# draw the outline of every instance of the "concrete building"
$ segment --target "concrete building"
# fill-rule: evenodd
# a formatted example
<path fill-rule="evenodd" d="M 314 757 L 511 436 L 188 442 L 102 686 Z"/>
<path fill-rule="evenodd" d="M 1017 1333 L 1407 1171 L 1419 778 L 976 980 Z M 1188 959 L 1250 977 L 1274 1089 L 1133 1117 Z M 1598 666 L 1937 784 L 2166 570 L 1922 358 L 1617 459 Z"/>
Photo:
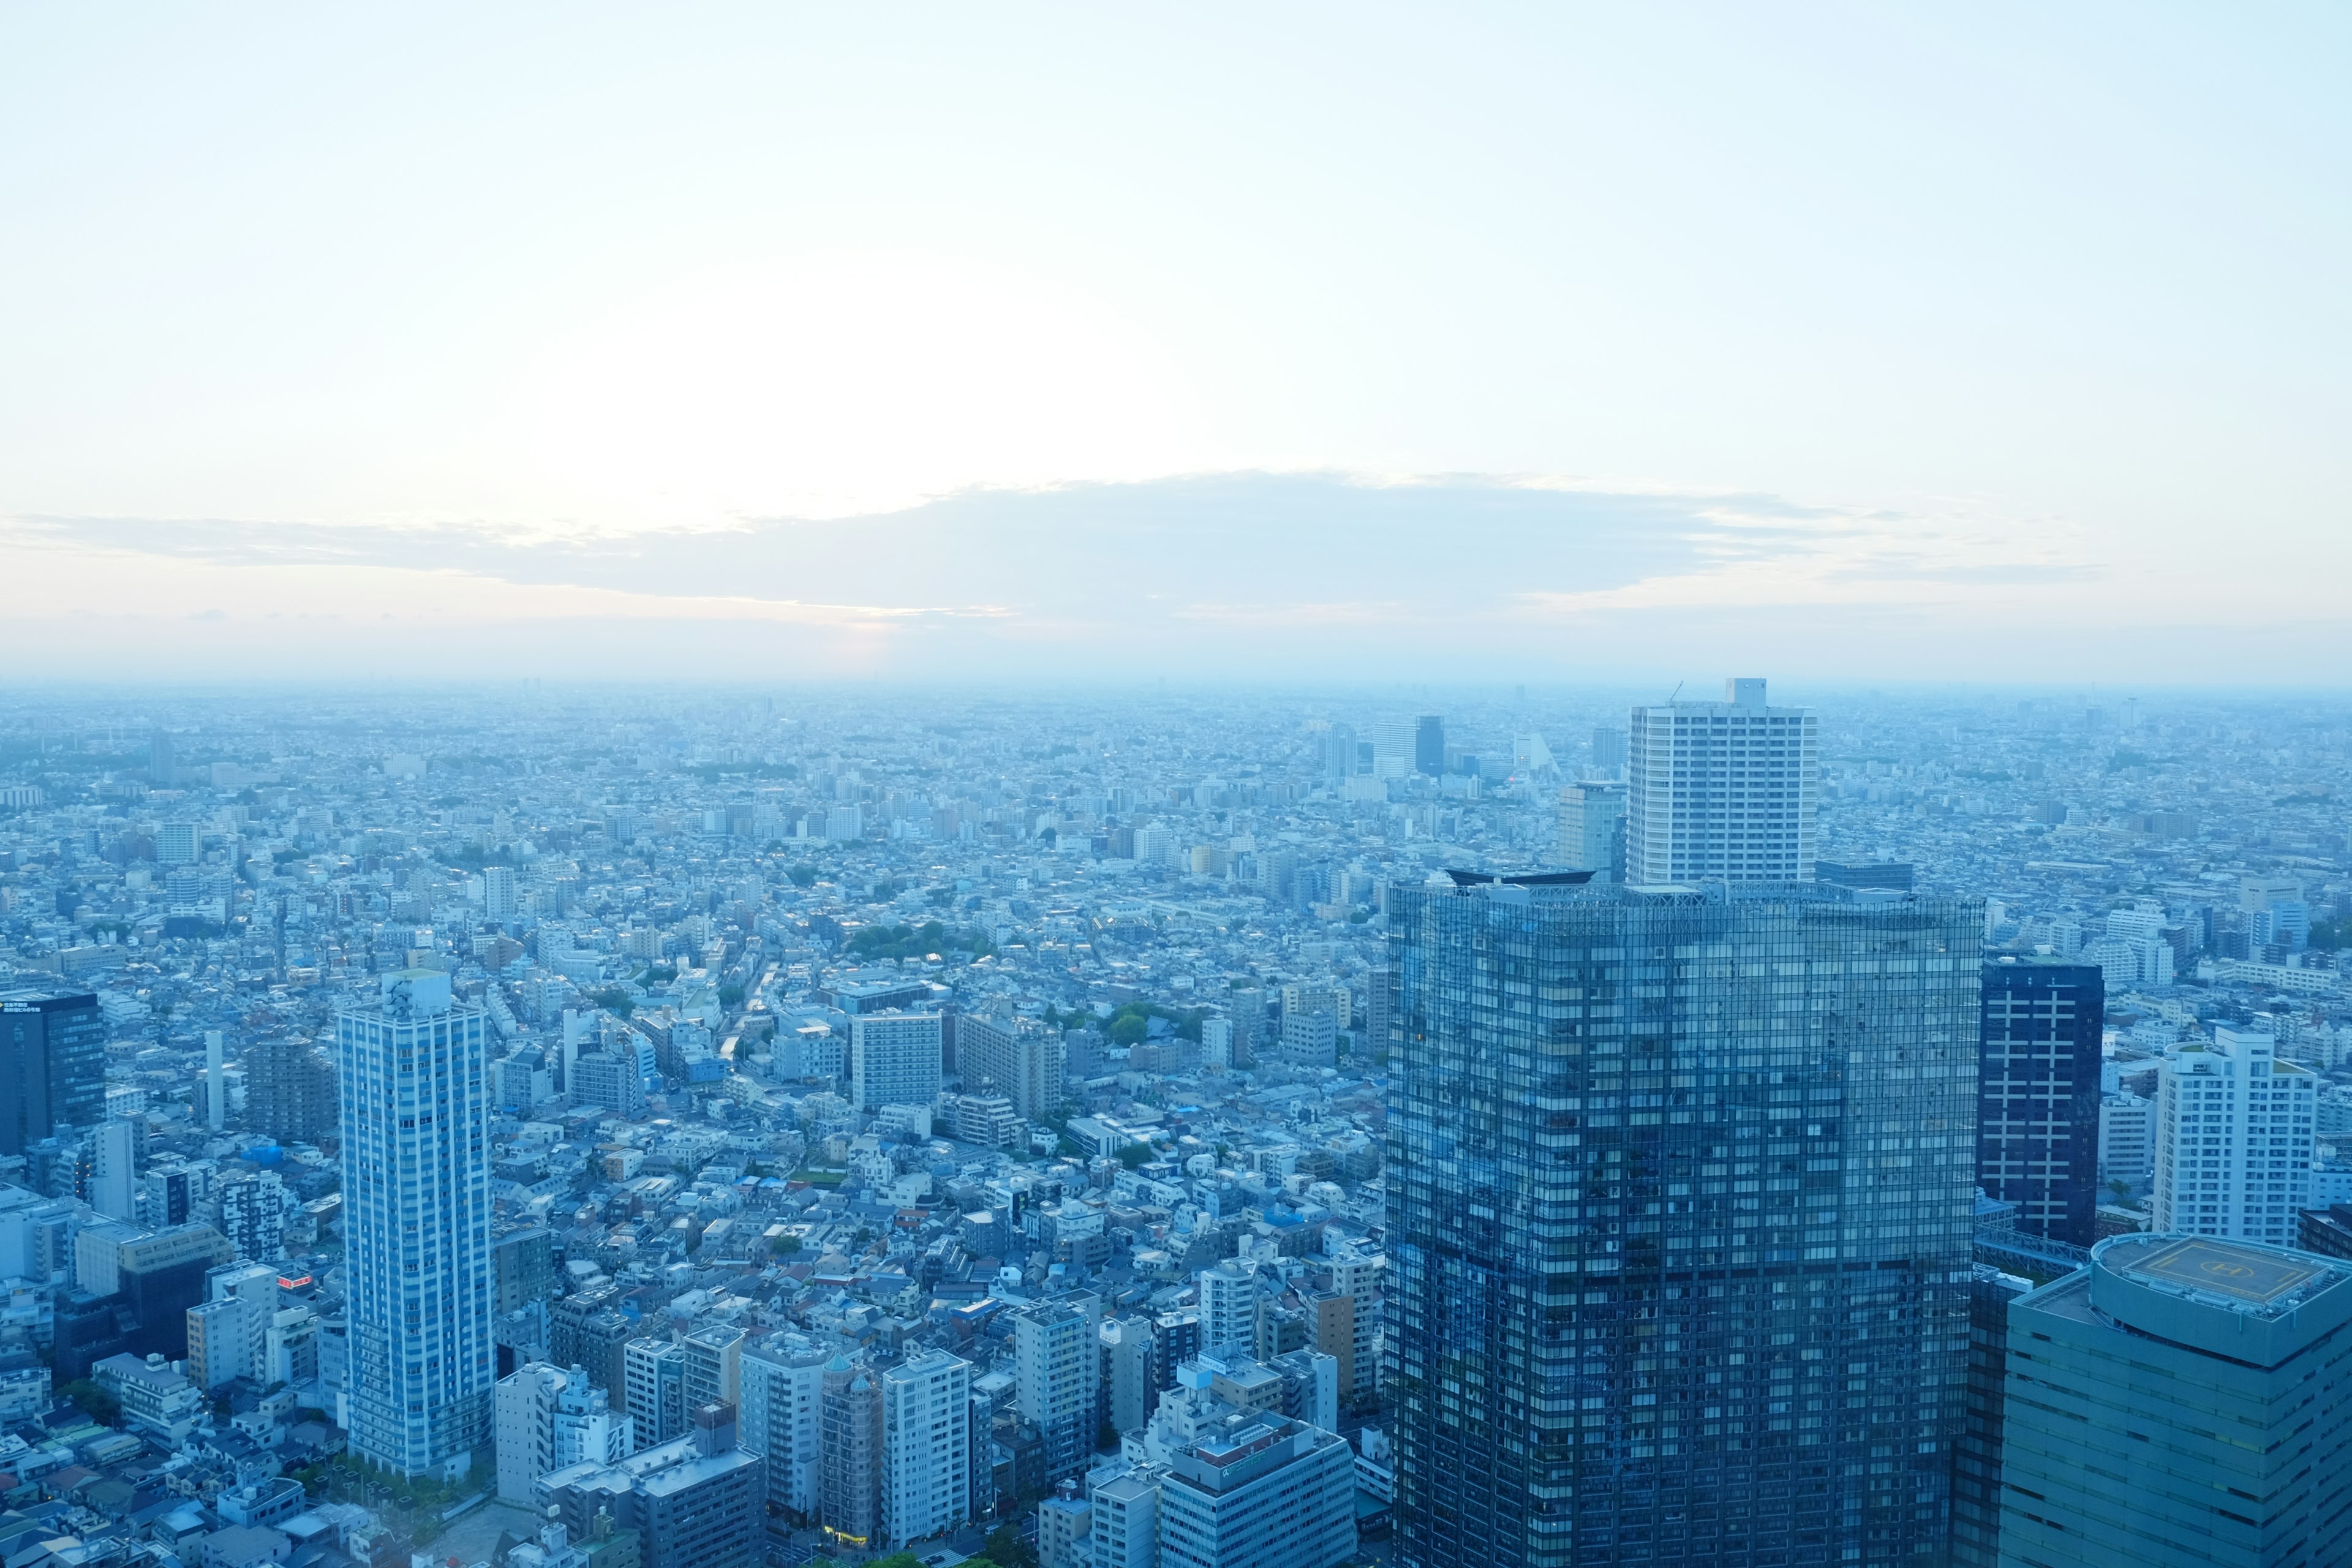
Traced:
<path fill-rule="evenodd" d="M 1041 1500 L 1036 1510 L 1039 1568 L 1091 1568 L 1091 1505 L 1076 1480 L 1060 1482 L 1055 1495 Z"/>
<path fill-rule="evenodd" d="M 1813 876 L 1818 790 L 1817 720 L 1808 710 L 1769 707 L 1763 679 L 1728 679 L 1721 702 L 1677 702 L 1636 708 L 1631 715 L 1624 879 L 1633 886 L 1683 884 L 1705 880 L 1780 882 L 1808 880 Z"/>
<path fill-rule="evenodd" d="M 1255 1341 L 1258 1291 L 1254 1268 L 1240 1259 L 1228 1259 L 1201 1271 L 1197 1278 L 1201 1347 L 1211 1352 L 1235 1346 L 1246 1350 Z"/>
<path fill-rule="evenodd" d="M 922 1352 L 883 1371 L 881 1382 L 884 1424 L 884 1460 L 881 1490 L 882 1534 L 894 1547 L 941 1534 L 970 1519 L 970 1364 L 940 1350 Z"/>
<path fill-rule="evenodd" d="M 2315 1144 L 2316 1074 L 2277 1058 L 2272 1033 L 2221 1026 L 2211 1043 L 2188 1042 L 2167 1051 L 2158 1081 L 2153 1229 L 2288 1246 L 2298 1238 L 2297 1214 L 2310 1204 L 2310 1171 Z"/>
<path fill-rule="evenodd" d="M 709 1323 L 688 1331 L 678 1342 L 684 1356 L 683 1395 L 688 1410 L 719 1403 L 740 1409 L 740 1357 L 746 1336 L 744 1329 L 727 1323 Z"/>
<path fill-rule="evenodd" d="M 883 1405 L 879 1382 L 870 1370 L 837 1356 L 824 1368 L 821 1411 L 823 1483 L 820 1506 L 822 1526 L 828 1536 L 846 1546 L 868 1546 L 877 1542 L 882 1531 L 880 1493 L 885 1444 Z"/>
<path fill-rule="evenodd" d="M 2283 1248 L 2179 1235 L 2114 1237 L 2095 1247 L 2090 1266 L 2016 1300 L 2009 1311 L 2007 1394 L 2001 1430 L 2000 1563 L 2006 1568 L 2178 1568 L 2221 1563 L 2320 1565 L 2352 1562 L 2352 1264 Z"/>
<path fill-rule="evenodd" d="M 1060 1033 L 1013 1019 L 971 1015 L 959 1017 L 956 1029 L 957 1068 L 968 1094 L 992 1091 L 1010 1100 L 1016 1114 L 1024 1121 L 1044 1121 L 1063 1104 L 1065 1050 Z"/>
<path fill-rule="evenodd" d="M 681 1344 L 652 1337 L 640 1337 L 627 1342 L 623 1352 L 625 1405 L 641 1442 L 649 1446 L 669 1442 L 683 1435 L 690 1405 L 686 1395 L 688 1352 Z"/>
<path fill-rule="evenodd" d="M 1236 1413 L 1172 1457 L 1159 1489 L 1158 1522 L 1160 1564 L 1193 1564 L 1201 1568 L 1335 1568 L 1353 1556 L 1357 1547 L 1354 1452 L 1339 1436 L 1286 1417 Z"/>
<path fill-rule="evenodd" d="M 1102 1389 L 1107 1419 L 1113 1429 L 1122 1435 L 1140 1429 L 1149 1419 L 1159 1391 L 1152 1379 L 1153 1325 L 1140 1317 L 1107 1320 L 1098 1329 L 1102 1363 Z"/>
<path fill-rule="evenodd" d="M 337 1015 L 351 1376 L 351 1450 L 365 1461 L 404 1475 L 463 1475 L 474 1451 L 490 1441 L 494 1358 L 488 1240 L 491 1205 L 486 1018 L 480 1010 L 453 1007 L 448 974 L 421 968 L 384 975 L 378 1009 Z"/>
<path fill-rule="evenodd" d="M 1166 1473 L 1163 1467 L 1150 1463 L 1125 1463 L 1096 1468 L 1087 1478 L 1092 1568 L 1159 1568 L 1160 1562 L 1159 1531 L 1160 1483 Z"/>
<path fill-rule="evenodd" d="M 868 1112 L 893 1104 L 927 1106 L 938 1100 L 942 1081 L 941 1016 L 937 1013 L 886 1013 L 874 1015 L 858 1014 L 851 1016 L 849 1049 L 852 1104 Z"/>
<path fill-rule="evenodd" d="M 2154 1177 L 2156 1140 L 2156 1101 L 2119 1091 L 2102 1097 L 2099 1130 L 2099 1178 L 2103 1189 L 2119 1182 L 2135 1190 L 2150 1183 Z"/>
<path fill-rule="evenodd" d="M 811 1343 L 780 1335 L 744 1348 L 740 1371 L 743 1394 L 741 1443 L 766 1459 L 770 1505 L 803 1519 L 814 1519 L 819 1511 L 823 1482 L 821 1412 L 825 1359 Z"/>
<path fill-rule="evenodd" d="M 1100 1363 L 1099 1340 L 1093 1311 L 1066 1300 L 1046 1300 L 1021 1308 L 1013 1314 L 1018 1405 L 1022 1415 L 1039 1429 L 1045 1445 L 1045 1481 L 1049 1484 L 1084 1471 L 1094 1450 Z"/>
<path fill-rule="evenodd" d="M 596 1514 L 608 1512 L 617 1527 L 636 1533 L 644 1568 L 753 1568 L 764 1556 L 765 1468 L 761 1458 L 737 1446 L 735 1412 L 722 1405 L 701 1407 L 693 1413 L 688 1436 L 638 1452 L 613 1464 L 583 1463 L 557 1470 L 538 1482 L 538 1494 L 574 1540 L 593 1537 Z"/>

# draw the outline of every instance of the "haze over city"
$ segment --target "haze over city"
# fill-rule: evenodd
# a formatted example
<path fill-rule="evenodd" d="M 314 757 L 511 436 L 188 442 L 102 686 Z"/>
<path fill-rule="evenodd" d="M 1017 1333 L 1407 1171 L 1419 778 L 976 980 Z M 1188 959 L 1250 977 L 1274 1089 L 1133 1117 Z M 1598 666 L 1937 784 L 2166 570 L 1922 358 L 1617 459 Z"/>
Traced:
<path fill-rule="evenodd" d="M 2347 16 L 2136 6 L 292 6 L 0 9 L 0 1565 L 49 1568 L 2340 1568 L 2352 1563 L 2352 777 L 2347 508 Z"/>

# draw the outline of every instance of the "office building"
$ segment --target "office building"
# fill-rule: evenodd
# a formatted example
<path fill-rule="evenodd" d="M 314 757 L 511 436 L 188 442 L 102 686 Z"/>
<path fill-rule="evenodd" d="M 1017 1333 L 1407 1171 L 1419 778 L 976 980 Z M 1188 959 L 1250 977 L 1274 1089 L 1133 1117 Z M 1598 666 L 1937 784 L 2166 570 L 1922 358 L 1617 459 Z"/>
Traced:
<path fill-rule="evenodd" d="M 176 782 L 175 750 L 172 735 L 166 731 L 158 730 L 151 731 L 150 745 L 149 783 L 157 788 L 171 788 Z"/>
<path fill-rule="evenodd" d="M 538 1490 L 571 1537 L 585 1540 L 593 1534 L 597 1513 L 609 1513 L 616 1526 L 637 1534 L 644 1568 L 753 1568 L 763 1560 L 765 1482 L 762 1459 L 737 1445 L 735 1411 L 720 1405 L 693 1411 L 687 1435 L 608 1464 L 586 1462 L 560 1469 L 540 1480 Z"/>
<path fill-rule="evenodd" d="M 849 1048 L 852 1103 L 858 1110 L 872 1111 L 888 1104 L 929 1105 L 939 1098 L 942 1077 L 941 1017 L 938 1013 L 887 1013 L 851 1016 Z"/>
<path fill-rule="evenodd" d="M 944 1352 L 932 1349 L 884 1370 L 881 1378 L 885 1439 L 881 1497 L 881 1530 L 888 1543 L 898 1546 L 944 1533 L 970 1518 L 970 1363 Z"/>
<path fill-rule="evenodd" d="M 1409 1568 L 1455 1568 L 1497 1561 L 1549 1568 L 1622 1560 L 1637 1542 L 1654 1562 L 1926 1563 L 1943 1549 L 1952 1445 L 1964 1415 L 1974 1170 L 1970 1138 L 1982 910 L 1972 901 L 1921 898 L 1861 905 L 1795 887 L 1707 892 L 1498 883 L 1391 889 L 1391 957 L 1400 979 L 1388 1105 L 1387 1357 L 1396 1405 L 1398 1561 Z"/>
<path fill-rule="evenodd" d="M 1359 743 L 1354 727 L 1342 723 L 1332 723 L 1324 735 L 1323 758 L 1323 773 L 1327 782 L 1336 786 L 1359 772 Z"/>
<path fill-rule="evenodd" d="M 1044 1437 L 1046 1485 L 1084 1471 L 1093 1452 L 1097 1427 L 1100 1352 L 1097 1321 L 1092 1309 L 1066 1300 L 1039 1301 L 1014 1310 L 1013 1318 L 1019 1410 Z"/>
<path fill-rule="evenodd" d="M 0 994 L 0 1080 L 11 1092 L 0 1100 L 0 1157 L 23 1155 L 62 1125 L 89 1126 L 104 1115 L 105 1026 L 95 994 L 21 990 Z"/>
<path fill-rule="evenodd" d="M 2010 1307 L 2034 1288 L 2031 1280 L 1978 1263 L 1969 1286 L 1970 1310 L 1969 1357 L 1965 1420 L 1954 1448 L 1951 1568 L 1996 1568 L 1999 1559 L 2002 1450 Z"/>
<path fill-rule="evenodd" d="M 1564 870 L 1591 872 L 1595 882 L 1624 881 L 1626 797 L 1624 785 L 1616 784 L 1583 783 L 1567 785 L 1559 791 L 1556 862 Z"/>
<path fill-rule="evenodd" d="M 336 1021 L 350 1352 L 350 1447 L 358 1458 L 404 1476 L 460 1475 L 490 1436 L 494 1360 L 488 1230 L 490 1217 L 486 1020 L 480 1010 L 453 1006 L 447 973 L 409 969 L 383 976 L 377 1010 L 340 1012 Z"/>
<path fill-rule="evenodd" d="M 820 1521 L 825 1534 L 845 1545 L 866 1546 L 877 1542 L 882 1529 L 880 1492 L 885 1448 L 884 1411 L 879 1381 L 869 1369 L 837 1356 L 824 1368 L 820 1407 L 820 1446 L 823 1482 L 820 1501 Z"/>
<path fill-rule="evenodd" d="M 1722 702 L 1675 702 L 1633 710 L 1631 717 L 1624 879 L 1633 885 L 1800 881 L 1813 877 L 1818 787 L 1817 721 L 1808 710 L 1768 707 L 1763 679 L 1734 679 Z"/>
<path fill-rule="evenodd" d="M 810 1343 L 794 1336 L 776 1336 L 743 1348 L 740 1370 L 743 1394 L 740 1442 L 766 1460 L 770 1505 L 799 1518 L 814 1519 L 820 1510 L 823 1481 L 821 1411 L 825 1358 Z"/>
<path fill-rule="evenodd" d="M 1415 771 L 1427 776 L 1438 776 L 1445 772 L 1445 742 L 1443 717 L 1438 715 L 1422 715 L 1415 723 L 1413 744 L 1413 763 Z"/>
<path fill-rule="evenodd" d="M 2104 974 L 2096 966 L 2025 962 L 2006 957 L 1984 966 L 1981 980 L 1977 1152 L 1978 1184 L 1990 1197 L 2018 1205 L 2017 1228 L 2084 1247 L 2095 1242 L 2099 1185 L 2100 1084 L 2105 993 Z"/>
<path fill-rule="evenodd" d="M 2297 1214 L 2309 1205 L 2310 1173 L 2315 1142 L 2316 1076 L 2295 1063 L 2277 1059 L 2271 1032 L 2221 1026 L 2212 1041 L 2180 1044 L 2167 1051 L 2158 1080 L 2153 1229 L 2288 1247 L 2298 1238 Z"/>
<path fill-rule="evenodd" d="M 992 1092 L 1008 1100 L 1017 1116 L 1025 1122 L 1048 1120 L 1064 1103 L 1065 1047 L 1060 1033 L 1006 1018 L 966 1015 L 958 1019 L 956 1035 L 957 1066 L 966 1092 L 975 1094 Z"/>
<path fill-rule="evenodd" d="M 2088 1267 L 2021 1298 L 2010 1309 L 2001 1467 L 2000 1563 L 2006 1568 L 2189 1568 L 2189 1564 L 2335 1564 L 2352 1561 L 2352 1263 L 2296 1251 L 2213 1238 L 2137 1234 L 2100 1242 Z"/>
<path fill-rule="evenodd" d="M 1626 731 L 1613 726 L 1599 726 L 1592 731 L 1591 739 L 1591 772 L 1594 776 L 1604 779 L 1622 777 L 1627 757 Z"/>
<path fill-rule="evenodd" d="M 1335 1568 L 1353 1556 L 1357 1547 L 1353 1451 L 1339 1436 L 1278 1415 L 1236 1412 L 1170 1457 L 1159 1484 L 1157 1516 L 1160 1563 L 1213 1568 Z"/>
<path fill-rule="evenodd" d="M 1160 1483 L 1167 1472 L 1162 1465 L 1120 1463 L 1095 1468 L 1087 1477 L 1092 1568 L 1158 1568 L 1160 1563 L 1159 1530 Z"/>
<path fill-rule="evenodd" d="M 641 1441 L 650 1445 L 671 1441 L 683 1434 L 690 1406 L 686 1398 L 687 1352 L 682 1345 L 652 1336 L 630 1340 L 623 1349 L 625 1405 Z"/>

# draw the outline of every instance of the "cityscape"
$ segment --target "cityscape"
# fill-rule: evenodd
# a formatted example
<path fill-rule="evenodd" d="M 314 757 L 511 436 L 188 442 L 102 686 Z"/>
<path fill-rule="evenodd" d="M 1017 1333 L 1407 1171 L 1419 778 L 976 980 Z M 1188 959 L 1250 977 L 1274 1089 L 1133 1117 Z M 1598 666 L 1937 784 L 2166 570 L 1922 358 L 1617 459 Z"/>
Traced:
<path fill-rule="evenodd" d="M 2351 1329 L 2352 1017 L 2337 959 L 2352 908 L 2352 852 L 2338 807 L 2352 710 L 2326 700 L 1790 690 L 1746 676 L 1697 700 L 1582 689 L 992 700 L 868 692 L 563 689 L 13 699 L 0 718 L 0 1004 L 10 1113 L 0 1128 L 0 1389 L 12 1563 L 457 1562 L 546 1568 L 989 1560 L 1004 1568 L 1339 1568 L 1339 1564 L 2103 1562 L 2079 1538 L 2165 1525 L 2262 1561 L 2342 1561 L 2346 1426 L 2331 1358 Z M 2191 1463 L 2263 1509 L 2181 1491 Z M 2222 1416 L 2275 1425 L 2274 1441 L 2216 1435 Z"/>
<path fill-rule="evenodd" d="M 2352 1568 L 2352 10 L 2322 5 L 1402 3 L 295 4 L 0 5 L 0 1568 Z"/>

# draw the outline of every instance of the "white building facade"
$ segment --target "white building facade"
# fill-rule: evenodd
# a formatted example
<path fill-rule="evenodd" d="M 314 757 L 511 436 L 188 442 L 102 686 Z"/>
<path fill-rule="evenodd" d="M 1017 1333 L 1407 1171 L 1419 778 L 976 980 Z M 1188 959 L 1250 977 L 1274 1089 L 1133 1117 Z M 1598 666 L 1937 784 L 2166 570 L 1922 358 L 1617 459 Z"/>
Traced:
<path fill-rule="evenodd" d="M 410 969 L 383 976 L 380 1008 L 337 1015 L 350 1355 L 350 1447 L 359 1458 L 403 1475 L 463 1476 L 473 1452 L 490 1438 L 495 1375 L 488 1226 L 491 1217 L 487 1021 L 480 1010 L 454 1007 L 446 973 Z"/>
<path fill-rule="evenodd" d="M 1625 827 L 1625 880 L 1635 887 L 1718 879 L 1732 882 L 1811 880 L 1814 872 L 1819 773 L 1817 721 L 1810 710 L 1768 707 L 1762 679 L 1729 679 L 1722 702 L 1678 702 L 1632 710 Z"/>
<path fill-rule="evenodd" d="M 885 1370 L 881 1378 L 884 1407 L 883 1532 L 895 1546 L 941 1534 L 970 1518 L 970 1363 L 941 1351 L 930 1351 Z"/>
<path fill-rule="evenodd" d="M 2246 1240 L 2289 1247 L 2298 1244 L 2298 1210 L 2308 1205 L 2315 1142 L 2318 1077 L 2297 1064 L 2276 1059 L 2273 1035 L 2222 1026 L 2211 1043 L 2189 1042 L 2168 1050 L 2160 1073 L 2155 1132 L 2154 1228 L 2158 1231 Z"/>
<path fill-rule="evenodd" d="M 929 1105 L 939 1098 L 942 1079 L 942 1037 L 940 1014 L 882 1013 L 851 1016 L 849 1053 L 853 1103 L 861 1110 L 873 1111 L 889 1104 Z"/>

